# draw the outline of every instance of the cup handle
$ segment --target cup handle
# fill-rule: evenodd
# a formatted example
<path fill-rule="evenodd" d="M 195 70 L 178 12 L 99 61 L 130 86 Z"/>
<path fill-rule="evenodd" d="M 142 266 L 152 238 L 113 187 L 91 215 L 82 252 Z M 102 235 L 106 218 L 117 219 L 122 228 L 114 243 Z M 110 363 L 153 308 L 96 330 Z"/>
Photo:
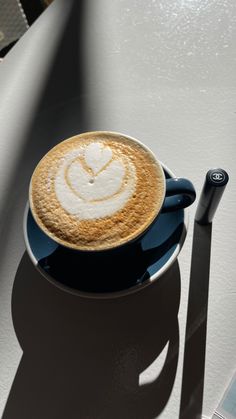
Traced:
<path fill-rule="evenodd" d="M 162 209 L 162 212 L 168 212 L 177 210 L 185 208 L 191 205 L 195 201 L 196 195 L 195 189 L 192 183 L 188 179 L 182 178 L 171 178 L 166 180 L 166 195 Z"/>

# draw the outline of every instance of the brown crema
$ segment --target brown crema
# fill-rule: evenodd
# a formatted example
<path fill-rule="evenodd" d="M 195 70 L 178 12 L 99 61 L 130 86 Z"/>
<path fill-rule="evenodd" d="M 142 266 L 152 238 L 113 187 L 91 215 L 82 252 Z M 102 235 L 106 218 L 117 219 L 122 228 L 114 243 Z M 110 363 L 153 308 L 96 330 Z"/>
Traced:
<path fill-rule="evenodd" d="M 111 249 L 124 244 L 138 237 L 146 230 L 156 217 L 160 210 L 163 202 L 165 190 L 165 181 L 162 168 L 153 155 L 145 146 L 133 139 L 122 134 L 98 131 L 78 135 L 61 142 L 48 152 L 38 164 L 31 178 L 29 200 L 33 216 L 38 225 L 47 235 L 60 244 L 70 248 L 85 251 L 94 251 Z M 71 215 L 60 203 L 55 188 L 55 180 L 61 165 L 68 153 L 74 150 L 86 148 L 93 143 L 98 143 L 110 148 L 113 154 L 113 159 L 123 159 L 125 168 L 127 160 L 135 169 L 135 186 L 130 197 L 122 208 L 108 216 L 91 219 L 82 219 L 76 214 Z M 117 191 L 116 196 L 123 190 L 131 175 L 129 169 L 125 173 L 121 188 Z M 106 199 L 96 200 L 95 205 L 106 206 Z M 85 171 L 90 171 L 80 156 L 78 160 Z M 64 171 L 67 185 L 73 189 L 68 180 L 68 171 Z M 109 165 L 109 161 L 104 169 Z"/>

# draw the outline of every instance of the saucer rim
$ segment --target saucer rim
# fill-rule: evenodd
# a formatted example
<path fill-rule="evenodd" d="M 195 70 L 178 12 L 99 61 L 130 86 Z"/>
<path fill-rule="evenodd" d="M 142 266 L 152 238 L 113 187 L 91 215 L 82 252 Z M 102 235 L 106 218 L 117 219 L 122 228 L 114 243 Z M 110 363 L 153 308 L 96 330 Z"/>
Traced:
<path fill-rule="evenodd" d="M 27 220 L 29 209 L 29 201 L 27 201 L 26 206 L 24 211 L 23 222 L 23 230 L 24 240 L 27 252 L 33 264 L 40 273 L 50 282 L 57 287 L 62 290 L 78 296 L 94 299 L 106 299 L 120 297 L 129 295 L 141 290 L 155 282 L 159 278 L 169 269 L 176 259 L 182 248 L 186 237 L 189 225 L 189 212 L 188 208 L 183 209 L 183 227 L 181 236 L 176 248 L 170 257 L 165 264 L 147 279 L 143 283 L 132 286 L 123 290 L 104 293 L 94 292 L 87 292 L 75 289 L 62 284 L 57 280 L 52 277 L 45 271 L 42 268 L 39 264 L 31 248 L 28 237 L 27 228 Z M 164 171 L 166 171 L 172 178 L 176 178 L 175 174 L 163 163 L 160 160 L 160 163 Z"/>

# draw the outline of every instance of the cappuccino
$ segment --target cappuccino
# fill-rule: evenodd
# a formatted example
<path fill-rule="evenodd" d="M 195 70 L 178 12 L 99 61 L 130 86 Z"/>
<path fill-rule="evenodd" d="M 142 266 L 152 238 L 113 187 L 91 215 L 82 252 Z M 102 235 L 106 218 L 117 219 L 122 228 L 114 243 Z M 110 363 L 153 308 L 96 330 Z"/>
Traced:
<path fill-rule="evenodd" d="M 110 249 L 126 243 L 142 234 L 156 217 L 160 210 L 164 199 L 165 189 L 165 180 L 162 168 L 153 155 L 144 145 L 129 137 L 121 134 L 109 132 L 91 132 L 72 137 L 58 144 L 46 154 L 37 166 L 31 178 L 29 200 L 32 214 L 40 228 L 51 238 L 64 246 L 78 250 L 92 251 Z"/>

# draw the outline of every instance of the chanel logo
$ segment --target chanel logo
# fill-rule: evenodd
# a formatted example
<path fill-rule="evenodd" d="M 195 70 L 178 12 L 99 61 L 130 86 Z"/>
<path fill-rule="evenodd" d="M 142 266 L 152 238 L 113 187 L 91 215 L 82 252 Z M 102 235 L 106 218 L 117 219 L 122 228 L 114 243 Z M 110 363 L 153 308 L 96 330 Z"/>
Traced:
<path fill-rule="evenodd" d="M 220 172 L 216 171 L 218 172 L 212 172 L 210 176 L 213 181 L 219 183 L 223 182 L 225 178 L 225 177 L 224 173 Z"/>

